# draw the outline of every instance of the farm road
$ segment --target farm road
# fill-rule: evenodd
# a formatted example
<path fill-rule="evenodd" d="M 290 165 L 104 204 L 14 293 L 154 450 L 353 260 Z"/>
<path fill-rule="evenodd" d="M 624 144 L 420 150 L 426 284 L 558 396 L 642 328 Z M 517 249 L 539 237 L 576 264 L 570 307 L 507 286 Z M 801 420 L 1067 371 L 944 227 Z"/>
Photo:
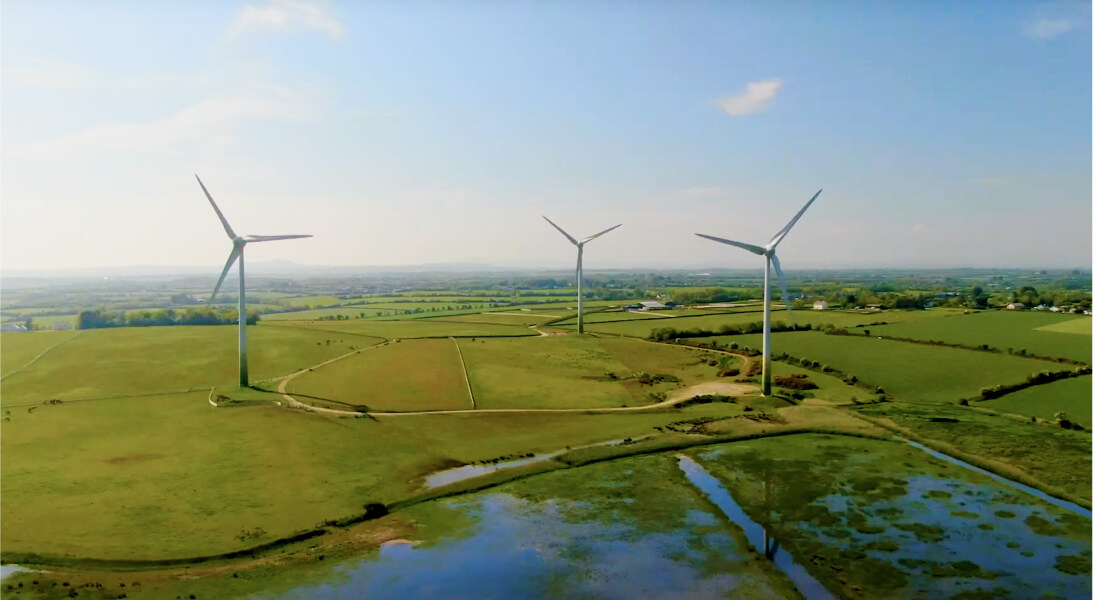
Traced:
<path fill-rule="evenodd" d="M 0 380 L 1 381 L 26 369 L 31 366 L 51 351 L 60 346 L 68 342 L 82 334 L 84 330 L 79 330 L 72 336 L 62 340 L 51 346 L 36 356 L 24 365 L 1 377 Z"/>

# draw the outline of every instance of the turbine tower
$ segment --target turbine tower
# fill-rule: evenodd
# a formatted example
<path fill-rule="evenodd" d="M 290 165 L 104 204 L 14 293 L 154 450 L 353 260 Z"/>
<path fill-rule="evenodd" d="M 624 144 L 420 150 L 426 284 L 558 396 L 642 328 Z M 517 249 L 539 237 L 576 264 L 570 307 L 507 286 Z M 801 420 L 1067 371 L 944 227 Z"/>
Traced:
<path fill-rule="evenodd" d="M 721 243 L 731 245 L 765 257 L 764 288 L 763 350 L 761 387 L 763 396 L 771 396 L 770 339 L 770 315 L 771 305 L 770 282 L 770 268 L 772 263 L 779 279 L 782 296 L 791 323 L 793 322 L 787 290 L 784 278 L 776 252 L 777 247 L 800 218 L 821 193 L 821 188 L 802 208 L 770 241 L 766 246 L 758 246 L 703 234 L 696 233 L 695 235 Z"/>
<path fill-rule="evenodd" d="M 583 333 L 583 298 L 582 294 L 583 284 L 583 268 L 582 261 L 584 245 L 589 242 L 621 226 L 621 223 L 586 238 L 579 242 L 547 217 L 543 216 L 544 219 L 560 232 L 573 244 L 577 247 L 576 281 L 578 301 L 578 333 Z"/>
<path fill-rule="evenodd" d="M 246 244 L 250 242 L 260 242 L 312 237 L 312 235 L 252 235 L 240 236 L 236 235 L 199 177 L 195 174 L 198 182 L 222 224 L 228 236 L 232 241 L 233 247 L 220 277 L 206 305 L 212 305 L 216 295 L 234 262 L 238 259 L 239 269 L 238 319 L 239 337 L 239 385 L 246 388 L 249 384 L 246 351 L 246 305 L 245 292 L 244 249 Z"/>

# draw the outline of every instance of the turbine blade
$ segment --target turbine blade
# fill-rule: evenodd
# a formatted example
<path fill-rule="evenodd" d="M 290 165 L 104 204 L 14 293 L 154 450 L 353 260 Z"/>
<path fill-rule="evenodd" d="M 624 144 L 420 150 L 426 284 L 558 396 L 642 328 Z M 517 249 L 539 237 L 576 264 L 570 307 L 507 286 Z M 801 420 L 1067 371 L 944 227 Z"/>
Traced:
<path fill-rule="evenodd" d="M 575 245 L 579 245 L 578 244 L 577 240 L 571 236 L 556 224 L 544 215 L 543 218 L 565 236 L 569 241 Z"/>
<path fill-rule="evenodd" d="M 761 247 L 749 244 L 703 234 L 697 233 L 694 235 L 721 243 L 730 245 L 741 248 L 758 255 L 762 255 L 765 254 L 765 249 Z"/>
<path fill-rule="evenodd" d="M 621 222 L 620 224 L 616 225 L 598 233 L 588 237 L 579 243 L 584 244 L 597 238 L 621 226 Z"/>
<path fill-rule="evenodd" d="M 195 177 L 220 220 L 229 238 L 234 239 L 237 237 L 224 216 L 216 204 L 199 177 L 195 173 Z"/>
<path fill-rule="evenodd" d="M 804 213 L 822 192 L 821 188 L 788 223 L 788 224 L 773 237 L 768 245 L 768 248 L 774 248 L 778 245 Z"/>
<path fill-rule="evenodd" d="M 243 237 L 248 242 L 258 242 L 282 240 L 288 239 L 309 238 L 314 236 L 310 234 L 304 234 L 300 235 L 274 235 L 270 236 L 264 235 L 249 235 Z"/>
<path fill-rule="evenodd" d="M 217 293 L 225 279 L 231 267 L 241 253 L 243 246 L 240 245 L 236 245 L 230 254 L 220 277 L 214 289 L 212 294 L 206 304 L 212 305 Z"/>
<path fill-rule="evenodd" d="M 793 317 L 785 279 L 776 254 L 772 254 L 771 259 L 778 278 L 783 300 L 785 304 L 788 317 L 791 325 L 795 328 L 795 323 Z"/>

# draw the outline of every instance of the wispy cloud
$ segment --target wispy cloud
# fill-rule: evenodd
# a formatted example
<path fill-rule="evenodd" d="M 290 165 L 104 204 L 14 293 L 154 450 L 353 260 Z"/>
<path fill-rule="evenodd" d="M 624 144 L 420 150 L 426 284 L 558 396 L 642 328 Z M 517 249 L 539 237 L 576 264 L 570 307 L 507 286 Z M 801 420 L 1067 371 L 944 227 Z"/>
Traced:
<path fill-rule="evenodd" d="M 343 31 L 342 25 L 330 14 L 329 3 L 323 0 L 270 0 L 263 5 L 245 5 L 237 16 L 234 28 L 235 33 L 239 34 L 254 31 L 281 31 L 288 32 L 304 30 L 314 30 L 334 40 L 342 39 Z"/>
<path fill-rule="evenodd" d="M 5 72 L 4 85 L 50 89 L 63 89 L 73 87 L 90 76 L 86 70 L 71 64 L 52 61 L 38 61 L 31 66 L 21 67 L 12 67 Z"/>
<path fill-rule="evenodd" d="M 1065 2 L 1057 2 L 1037 5 L 1035 18 L 1025 23 L 1022 31 L 1026 36 L 1037 39 L 1049 39 L 1061 36 L 1070 32 L 1087 28 L 1090 21 L 1090 7 L 1089 3 Z"/>
<path fill-rule="evenodd" d="M 763 81 L 748 83 L 744 92 L 717 100 L 718 107 L 731 116 L 742 116 L 754 114 L 763 110 L 776 96 L 782 85 L 781 79 L 774 78 Z"/>
<path fill-rule="evenodd" d="M 112 151 L 147 152 L 167 152 L 185 144 L 199 144 L 210 150 L 217 150 L 234 143 L 237 139 L 232 130 L 249 121 L 266 120 L 302 119 L 308 116 L 309 108 L 299 101 L 283 98 L 252 96 L 237 96 L 206 100 L 185 108 L 167 117 L 143 123 L 112 124 L 93 127 L 79 132 L 28 145 L 16 150 L 16 154 L 30 158 L 51 158 L 97 154 Z"/>

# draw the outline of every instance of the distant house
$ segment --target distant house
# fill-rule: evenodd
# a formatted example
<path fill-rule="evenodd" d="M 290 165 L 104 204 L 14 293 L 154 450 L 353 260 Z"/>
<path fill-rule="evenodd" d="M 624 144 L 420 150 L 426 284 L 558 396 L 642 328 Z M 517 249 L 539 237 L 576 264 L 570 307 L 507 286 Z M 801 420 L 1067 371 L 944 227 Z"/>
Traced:
<path fill-rule="evenodd" d="M 1056 306 L 1052 306 L 1049 310 L 1052 312 L 1060 312 L 1064 309 L 1060 309 L 1062 308 Z"/>
<path fill-rule="evenodd" d="M 666 309 L 669 307 L 664 304 L 658 301 L 640 301 L 641 309 L 639 310 L 657 310 Z"/>
<path fill-rule="evenodd" d="M 826 310 L 828 306 L 827 302 L 824 300 L 819 300 L 813 304 L 812 309 L 815 310 Z"/>
<path fill-rule="evenodd" d="M 26 326 L 20 323 L 5 323 L 0 326 L 0 331 L 5 332 L 27 331 Z"/>
<path fill-rule="evenodd" d="M 883 309 L 883 306 L 879 304 L 868 304 L 867 303 L 866 308 L 870 310 L 876 310 L 878 311 Z"/>
<path fill-rule="evenodd" d="M 1012 303 L 1005 307 L 1009 310 L 1023 310 L 1026 306 L 1022 303 Z"/>
<path fill-rule="evenodd" d="M 1045 304 L 1041 304 L 1033 308 L 1033 310 L 1042 311 L 1049 310 L 1049 307 Z"/>

